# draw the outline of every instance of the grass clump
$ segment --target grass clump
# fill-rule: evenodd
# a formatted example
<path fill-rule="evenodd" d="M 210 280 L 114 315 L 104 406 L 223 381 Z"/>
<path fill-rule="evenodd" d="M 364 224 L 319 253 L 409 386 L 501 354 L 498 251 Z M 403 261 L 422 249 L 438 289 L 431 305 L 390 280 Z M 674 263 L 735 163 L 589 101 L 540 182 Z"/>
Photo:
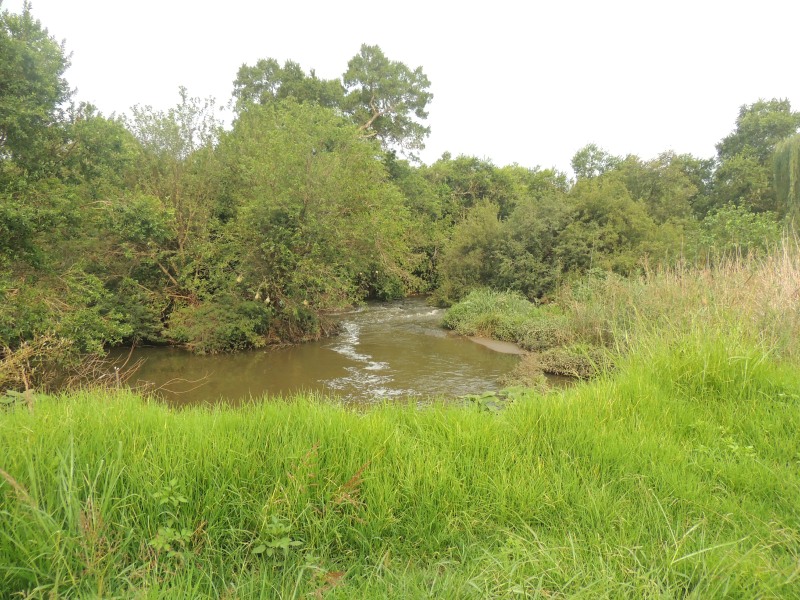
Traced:
<path fill-rule="evenodd" d="M 525 349 L 536 350 L 544 349 L 567 343 L 572 339 L 567 319 L 557 305 L 537 306 L 530 302 L 517 292 L 500 292 L 487 289 L 479 289 L 471 292 L 460 302 L 447 310 L 442 325 L 463 335 L 487 337 L 518 344 Z"/>

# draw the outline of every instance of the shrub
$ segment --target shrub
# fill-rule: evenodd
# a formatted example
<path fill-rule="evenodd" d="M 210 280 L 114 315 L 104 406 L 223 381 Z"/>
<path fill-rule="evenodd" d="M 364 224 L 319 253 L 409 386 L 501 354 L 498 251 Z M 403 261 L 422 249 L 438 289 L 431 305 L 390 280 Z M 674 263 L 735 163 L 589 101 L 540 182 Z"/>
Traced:
<path fill-rule="evenodd" d="M 171 314 L 167 333 L 174 341 L 185 344 L 192 351 L 203 354 L 263 346 L 266 342 L 265 335 L 268 331 L 273 317 L 273 311 L 269 306 L 261 302 L 240 300 L 229 295 L 225 295 L 195 306 L 184 306 Z"/>

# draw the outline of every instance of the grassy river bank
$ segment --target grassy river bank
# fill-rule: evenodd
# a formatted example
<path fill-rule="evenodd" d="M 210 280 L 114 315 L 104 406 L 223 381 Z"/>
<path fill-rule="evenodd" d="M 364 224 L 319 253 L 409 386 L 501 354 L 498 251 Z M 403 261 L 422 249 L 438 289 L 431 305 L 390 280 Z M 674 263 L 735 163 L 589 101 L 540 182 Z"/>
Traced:
<path fill-rule="evenodd" d="M 126 392 L 89 391 L 17 404 L 0 415 L 0 597 L 249 598 L 444 598 L 575 597 L 714 598 L 799 597 L 800 589 L 800 380 L 794 336 L 798 322 L 797 255 L 789 254 L 758 263 L 627 282 L 605 279 L 604 303 L 563 305 L 561 310 L 605 326 L 615 365 L 589 382 L 546 394 L 532 391 L 497 414 L 453 405 L 386 405 L 360 413 L 306 396 L 231 408 L 192 408 L 176 411 Z"/>

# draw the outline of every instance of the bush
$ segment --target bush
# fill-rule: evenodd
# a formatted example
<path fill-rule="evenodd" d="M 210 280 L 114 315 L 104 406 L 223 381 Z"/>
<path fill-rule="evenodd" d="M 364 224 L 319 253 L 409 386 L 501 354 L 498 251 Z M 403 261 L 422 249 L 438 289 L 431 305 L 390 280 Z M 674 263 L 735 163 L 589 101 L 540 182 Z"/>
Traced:
<path fill-rule="evenodd" d="M 273 317 L 273 309 L 261 302 L 241 300 L 231 296 L 225 295 L 195 306 L 185 306 L 173 312 L 170 318 L 167 334 L 172 340 L 186 345 L 190 350 L 202 354 L 242 349 L 248 347 L 260 347 L 266 344 L 265 335 L 268 331 Z"/>

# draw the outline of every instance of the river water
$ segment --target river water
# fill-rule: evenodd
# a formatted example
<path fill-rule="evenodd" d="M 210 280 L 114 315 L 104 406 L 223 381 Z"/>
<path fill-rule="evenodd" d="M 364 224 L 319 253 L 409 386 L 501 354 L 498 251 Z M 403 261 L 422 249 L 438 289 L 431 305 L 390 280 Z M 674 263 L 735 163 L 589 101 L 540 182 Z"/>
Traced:
<path fill-rule="evenodd" d="M 285 396 L 304 391 L 320 393 L 354 403 L 373 403 L 389 399 L 449 397 L 498 389 L 498 379 L 514 368 L 519 357 L 498 352 L 440 328 L 444 310 L 429 307 L 423 298 L 410 298 L 401 301 L 369 304 L 339 316 L 341 329 L 339 336 L 293 346 L 208 356 L 198 356 L 176 348 L 136 348 L 129 364 L 142 358 L 142 364 L 127 383 L 135 387 L 155 389 L 172 405 L 194 404 L 223 401 L 235 404 L 265 395 Z"/>

